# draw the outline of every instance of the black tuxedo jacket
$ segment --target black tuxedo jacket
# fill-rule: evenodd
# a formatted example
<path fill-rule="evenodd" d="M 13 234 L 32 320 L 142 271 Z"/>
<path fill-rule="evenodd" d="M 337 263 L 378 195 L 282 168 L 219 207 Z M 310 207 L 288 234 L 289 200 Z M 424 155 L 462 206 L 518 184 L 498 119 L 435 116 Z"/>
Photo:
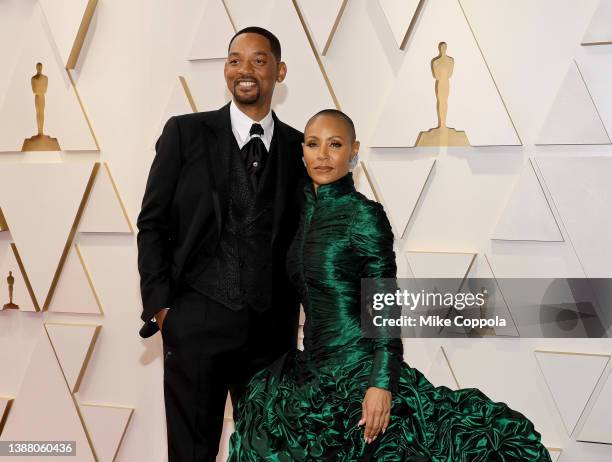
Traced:
<path fill-rule="evenodd" d="M 228 185 L 230 181 L 230 159 L 233 136 L 229 103 L 218 110 L 171 117 L 166 124 L 156 144 L 156 154 L 151 166 L 137 223 L 138 267 L 143 308 L 141 319 L 146 323 L 140 331 L 141 337 L 148 337 L 157 331 L 157 323 L 149 321 L 163 307 L 171 307 L 174 299 L 183 285 L 182 274 L 191 257 L 200 244 L 205 247 L 206 254 L 212 255 L 218 243 L 227 213 Z M 273 111 L 274 137 L 278 136 L 278 154 L 273 227 L 271 238 L 272 246 L 286 252 L 296 229 L 307 175 L 302 159 L 303 134 L 279 120 Z"/>

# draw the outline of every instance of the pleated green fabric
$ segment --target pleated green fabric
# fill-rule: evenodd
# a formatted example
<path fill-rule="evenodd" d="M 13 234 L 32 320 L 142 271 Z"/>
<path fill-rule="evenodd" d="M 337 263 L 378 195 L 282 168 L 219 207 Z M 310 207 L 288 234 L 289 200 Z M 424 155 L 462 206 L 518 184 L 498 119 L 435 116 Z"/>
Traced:
<path fill-rule="evenodd" d="M 454 391 L 444 386 L 435 387 L 416 369 L 403 362 L 402 340 L 389 338 L 371 339 L 363 338 L 360 323 L 360 300 L 361 278 L 384 278 L 397 276 L 392 231 L 382 206 L 370 200 L 355 190 L 351 172 L 333 183 L 320 186 L 315 194 L 313 186 L 306 187 L 306 204 L 298 232 L 289 252 L 286 267 L 301 295 L 306 315 L 304 330 L 304 350 L 292 350 L 252 378 L 243 399 L 238 403 L 235 430 L 230 439 L 230 462 L 354 461 L 511 462 L 550 462 L 550 456 L 533 425 L 525 416 L 501 402 L 494 402 L 475 387 Z M 370 385 L 390 390 L 393 396 L 390 426 L 371 445 L 363 441 L 363 427 L 356 426 L 361 417 L 363 396 Z"/>

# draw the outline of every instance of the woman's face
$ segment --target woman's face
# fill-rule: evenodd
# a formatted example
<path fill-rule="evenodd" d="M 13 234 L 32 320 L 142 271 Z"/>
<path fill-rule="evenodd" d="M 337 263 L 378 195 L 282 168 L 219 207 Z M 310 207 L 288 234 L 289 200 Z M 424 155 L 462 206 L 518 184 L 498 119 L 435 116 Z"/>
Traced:
<path fill-rule="evenodd" d="M 315 188 L 321 185 L 331 183 L 345 176 L 349 170 L 349 161 L 357 154 L 359 147 L 359 141 L 351 141 L 349 129 L 340 118 L 328 115 L 320 115 L 310 122 L 305 129 L 303 147 L 303 153 L 307 171 L 314 184 Z"/>

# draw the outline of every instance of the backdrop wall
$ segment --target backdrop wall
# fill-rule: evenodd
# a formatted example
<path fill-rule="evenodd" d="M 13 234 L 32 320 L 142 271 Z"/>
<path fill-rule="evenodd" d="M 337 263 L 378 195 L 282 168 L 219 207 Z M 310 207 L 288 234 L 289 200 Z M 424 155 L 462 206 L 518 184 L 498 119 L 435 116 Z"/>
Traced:
<path fill-rule="evenodd" d="M 383 203 L 394 227 L 399 270 L 401 276 L 564 277 L 612 278 L 612 146 L 612 44 L 612 3 L 608 0 L 422 0 L 180 0 L 2 0 L 0 8 L 0 304 L 9 302 L 8 271 L 14 276 L 13 300 L 20 308 L 0 312 L 0 440 L 77 439 L 78 456 L 69 460 L 166 461 L 160 335 L 144 341 L 138 335 L 140 310 L 135 227 L 155 142 L 166 119 L 173 114 L 214 109 L 229 101 L 222 72 L 227 43 L 234 31 L 247 25 L 264 25 L 279 36 L 288 68 L 287 80 L 276 88 L 274 108 L 281 119 L 302 130 L 308 117 L 323 107 L 339 107 L 354 119 L 362 148 L 355 176 L 361 191 Z M 462 340 L 405 339 L 405 361 L 423 371 L 435 385 L 479 388 L 495 401 L 503 401 L 532 420 L 554 458 L 564 462 L 604 461 L 612 458 L 612 388 L 611 339 L 526 339 L 490 338 Z M 443 40 L 455 61 L 450 86 L 448 126 L 465 131 L 471 147 L 414 147 L 419 133 L 436 126 L 436 100 L 430 64 Z M 46 96 L 45 133 L 58 139 L 62 152 L 20 152 L 23 141 L 36 133 L 36 117 L 31 83 L 37 61 L 50 80 Z M 599 290 L 600 303 L 609 310 L 612 294 Z M 232 430 L 227 417 L 225 438 Z"/>

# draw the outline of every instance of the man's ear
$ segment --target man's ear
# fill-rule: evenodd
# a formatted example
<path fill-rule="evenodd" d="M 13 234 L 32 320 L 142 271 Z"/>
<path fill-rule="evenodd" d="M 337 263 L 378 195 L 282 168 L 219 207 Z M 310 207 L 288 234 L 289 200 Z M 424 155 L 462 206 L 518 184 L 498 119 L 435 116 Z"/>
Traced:
<path fill-rule="evenodd" d="M 287 72 L 287 67 L 285 63 L 286 62 L 281 61 L 278 65 L 278 72 L 276 82 L 280 83 L 285 79 Z"/>

